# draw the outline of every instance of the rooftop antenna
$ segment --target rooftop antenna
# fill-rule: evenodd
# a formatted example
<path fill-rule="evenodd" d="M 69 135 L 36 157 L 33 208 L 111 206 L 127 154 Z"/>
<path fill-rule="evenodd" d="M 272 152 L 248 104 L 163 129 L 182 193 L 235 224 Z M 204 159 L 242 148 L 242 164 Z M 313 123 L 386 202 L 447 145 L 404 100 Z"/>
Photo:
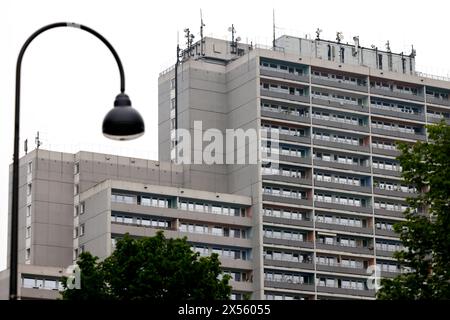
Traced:
<path fill-rule="evenodd" d="M 316 40 L 320 40 L 320 35 L 323 30 L 319 28 L 317 28 L 316 31 Z"/>
<path fill-rule="evenodd" d="M 38 148 L 42 145 L 42 141 L 41 143 L 39 136 L 39 132 L 38 130 L 35 138 L 36 149 L 40 149 Z"/>
<path fill-rule="evenodd" d="M 200 8 L 200 16 L 201 20 L 200 29 L 200 35 L 201 39 L 200 44 L 200 51 L 202 56 L 204 56 L 205 55 L 204 50 L 204 45 L 203 47 L 204 42 L 203 31 L 203 27 L 206 26 L 203 21 L 202 15 L 202 11 Z"/>
<path fill-rule="evenodd" d="M 191 52 L 190 52 L 192 48 L 193 40 L 195 36 L 191 33 L 189 28 L 185 28 L 184 30 L 185 34 L 187 49 L 189 55 L 191 55 Z"/>
<path fill-rule="evenodd" d="M 28 139 L 25 139 L 24 144 L 24 151 L 26 155 L 28 151 Z"/>
<path fill-rule="evenodd" d="M 391 52 L 390 43 L 388 39 L 386 43 L 387 44 L 385 44 L 387 52 Z"/>
<path fill-rule="evenodd" d="M 336 40 L 339 44 L 344 38 L 343 33 L 341 32 L 337 32 L 336 35 Z"/>
<path fill-rule="evenodd" d="M 276 42 L 275 41 L 276 37 L 275 32 L 276 27 L 275 24 L 275 9 L 273 9 L 273 44 L 272 42 L 273 46 L 273 50 L 275 50 L 276 46 Z"/>
<path fill-rule="evenodd" d="M 234 28 L 234 24 L 232 24 L 232 26 L 228 28 L 228 31 L 231 32 L 232 38 L 231 42 L 231 46 L 232 50 L 231 53 L 235 54 L 236 53 L 235 49 L 236 43 L 235 45 L 235 40 L 234 35 L 235 37 L 236 29 Z"/>
<path fill-rule="evenodd" d="M 411 58 L 415 58 L 416 54 L 416 48 L 415 50 L 413 45 L 411 45 L 411 51 L 410 56 Z"/>

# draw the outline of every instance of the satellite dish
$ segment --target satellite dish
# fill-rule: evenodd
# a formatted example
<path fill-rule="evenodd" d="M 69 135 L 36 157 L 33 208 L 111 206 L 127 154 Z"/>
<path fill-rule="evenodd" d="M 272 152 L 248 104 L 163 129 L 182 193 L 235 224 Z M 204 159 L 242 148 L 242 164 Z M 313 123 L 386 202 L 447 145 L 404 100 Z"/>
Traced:
<path fill-rule="evenodd" d="M 238 37 L 236 38 L 236 42 L 238 42 L 242 40 L 240 39 L 242 38 Z"/>

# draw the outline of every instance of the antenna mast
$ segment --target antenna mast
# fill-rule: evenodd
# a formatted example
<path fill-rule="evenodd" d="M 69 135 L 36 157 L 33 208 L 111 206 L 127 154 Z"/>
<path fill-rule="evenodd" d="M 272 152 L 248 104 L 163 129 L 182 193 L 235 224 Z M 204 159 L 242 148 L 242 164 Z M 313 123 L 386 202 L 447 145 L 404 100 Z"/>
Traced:
<path fill-rule="evenodd" d="M 203 21 L 202 15 L 202 11 L 200 8 L 200 16 L 201 20 L 200 29 L 200 35 L 201 39 L 200 44 L 200 51 L 202 56 L 204 56 L 205 55 L 204 50 L 204 42 L 203 31 L 203 27 L 206 26 Z"/>
<path fill-rule="evenodd" d="M 274 51 L 276 47 L 275 38 L 276 38 L 275 31 L 276 28 L 275 23 L 275 11 L 273 8 L 273 49 Z"/>

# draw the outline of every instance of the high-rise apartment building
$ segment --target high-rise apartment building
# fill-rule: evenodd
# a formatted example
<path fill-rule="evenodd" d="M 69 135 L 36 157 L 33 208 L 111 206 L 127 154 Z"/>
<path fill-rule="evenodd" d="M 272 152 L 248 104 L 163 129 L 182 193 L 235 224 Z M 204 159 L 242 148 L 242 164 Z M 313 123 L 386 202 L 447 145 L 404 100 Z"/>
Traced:
<path fill-rule="evenodd" d="M 218 253 L 225 271 L 232 275 L 233 298 L 239 299 L 249 295 L 254 299 L 374 299 L 375 293 L 367 280 L 376 266 L 383 277 L 392 277 L 402 272 L 391 254 L 402 247 L 391 225 L 402 219 L 407 197 L 414 196 L 415 187 L 402 184 L 395 141 L 411 143 L 427 140 L 425 125 L 450 117 L 450 82 L 427 77 L 415 71 L 415 51 L 408 55 L 360 47 L 357 37 L 354 45 L 317 39 L 313 40 L 284 36 L 277 39 L 272 49 L 211 38 L 205 38 L 183 51 L 181 62 L 159 75 L 159 161 L 154 161 L 86 152 L 71 154 L 37 149 L 21 158 L 20 169 L 19 295 L 23 298 L 54 298 L 58 296 L 59 276 L 85 249 L 102 258 L 113 252 L 115 240 L 127 232 L 135 236 L 153 235 L 160 228 L 170 237 L 187 236 L 193 248 L 203 254 Z M 204 163 L 202 153 L 212 140 L 202 136 L 212 129 L 226 137 L 226 129 L 241 129 L 249 134 L 242 144 L 229 149 L 213 151 L 217 158 L 233 155 L 234 162 Z M 200 137 L 201 144 L 183 144 L 176 130 L 183 129 L 194 137 Z M 0 274 L 0 296 L 6 298 L 8 289 L 7 270 Z M 192 162 L 180 164 L 181 152 L 191 152 Z M 257 145 L 257 163 L 249 163 L 252 147 Z M 264 128 L 270 128 L 278 138 L 262 134 Z"/>

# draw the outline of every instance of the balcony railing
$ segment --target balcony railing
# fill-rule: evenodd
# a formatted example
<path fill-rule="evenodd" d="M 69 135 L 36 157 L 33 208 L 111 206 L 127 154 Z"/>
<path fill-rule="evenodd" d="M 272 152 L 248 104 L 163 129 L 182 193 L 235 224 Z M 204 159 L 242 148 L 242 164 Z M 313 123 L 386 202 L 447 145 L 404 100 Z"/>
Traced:
<path fill-rule="evenodd" d="M 306 269 L 310 270 L 314 269 L 314 264 L 311 262 L 304 262 L 292 261 L 280 260 L 270 259 L 264 258 L 264 265 L 279 267 L 291 268 Z"/>
<path fill-rule="evenodd" d="M 262 117 L 266 117 L 289 121 L 305 123 L 310 123 L 310 120 L 308 115 L 294 112 L 289 112 L 275 111 L 275 109 L 271 109 L 261 108 L 261 115 Z"/>
<path fill-rule="evenodd" d="M 324 126 L 337 128 L 342 129 L 352 130 L 366 133 L 370 131 L 368 126 L 362 126 L 358 124 L 347 123 L 338 121 L 334 121 L 330 119 L 324 119 L 318 118 L 313 116 L 312 123 L 316 125 L 320 125 Z"/>
<path fill-rule="evenodd" d="M 405 93 L 397 91 L 390 90 L 388 89 L 384 89 L 373 87 L 370 88 L 371 94 L 375 94 L 380 95 L 391 97 L 402 99 L 424 102 L 424 96 L 420 94 L 416 95 L 409 93 Z"/>
<path fill-rule="evenodd" d="M 334 80 L 326 79 L 320 77 L 312 76 L 310 81 L 314 84 L 317 84 L 321 85 L 334 87 L 343 89 L 352 90 L 363 92 L 368 92 L 368 86 L 366 85 L 359 85 L 355 83 L 347 82 L 338 80 Z"/>
<path fill-rule="evenodd" d="M 301 74 L 297 74 L 286 72 L 284 72 L 280 70 L 276 70 L 273 68 L 268 68 L 261 66 L 260 69 L 260 75 L 269 77 L 286 79 L 287 80 L 298 81 L 306 83 L 309 83 L 309 76 L 305 74 L 299 75 Z"/>
<path fill-rule="evenodd" d="M 314 247 L 314 243 L 311 241 L 305 241 L 288 239 L 278 238 L 272 238 L 264 236 L 263 239 L 263 243 L 266 244 L 282 245 L 295 247 L 310 248 L 312 249 Z"/>
<path fill-rule="evenodd" d="M 395 110 L 382 108 L 375 104 L 371 104 L 371 112 L 372 114 L 383 115 L 394 117 L 419 121 L 425 121 L 425 117 L 424 113 L 411 113 L 403 112 L 399 109 L 400 110 Z"/>
<path fill-rule="evenodd" d="M 319 292 L 330 293 L 348 295 L 363 296 L 370 297 L 374 297 L 375 295 L 375 290 L 363 290 L 348 288 L 326 287 L 328 286 L 317 286 L 317 291 Z"/>
<path fill-rule="evenodd" d="M 312 200 L 310 199 L 303 199 L 287 197 L 271 195 L 269 194 L 263 194 L 263 201 L 274 202 L 278 202 L 290 204 L 308 206 L 312 206 Z"/>
<path fill-rule="evenodd" d="M 323 146 L 341 149 L 345 149 L 354 151 L 365 152 L 369 152 L 370 150 L 369 146 L 360 145 L 356 145 L 347 143 L 342 143 L 335 141 L 331 141 L 319 139 L 318 140 L 315 136 L 314 140 L 314 144 L 318 145 Z"/>
<path fill-rule="evenodd" d="M 298 95 L 282 92 L 264 89 L 265 88 L 261 88 L 261 95 L 274 98 L 289 100 L 291 100 L 299 102 L 309 103 L 309 96 L 305 95 Z"/>
<path fill-rule="evenodd" d="M 264 286 L 267 287 L 295 290 L 304 291 L 314 292 L 315 288 L 316 287 L 312 284 L 303 284 L 297 283 L 285 282 L 271 281 L 265 280 L 264 282 Z"/>
<path fill-rule="evenodd" d="M 319 166 L 321 166 L 327 168 L 334 168 L 353 171 L 364 172 L 370 172 L 370 167 L 368 166 L 355 165 L 351 164 L 344 163 L 332 161 L 327 161 L 319 159 L 314 159 L 314 165 Z"/>
<path fill-rule="evenodd" d="M 365 112 L 367 113 L 370 109 L 366 106 L 362 105 L 357 105 L 343 102 L 343 101 L 339 102 L 328 99 L 324 99 L 316 97 L 312 97 L 312 103 L 317 105 L 334 107 L 335 108 L 350 110 L 354 111 Z"/>
<path fill-rule="evenodd" d="M 408 139 L 425 141 L 426 140 L 426 136 L 424 134 L 418 133 L 406 132 L 402 131 L 385 129 L 372 126 L 372 134 L 378 134 L 385 135 L 390 137 L 394 136 L 395 137 L 405 138 Z"/>
<path fill-rule="evenodd" d="M 319 241 L 317 242 L 316 243 L 316 248 L 319 250 L 340 251 L 353 253 L 370 255 L 373 254 L 373 249 L 372 251 L 369 247 L 357 246 L 351 246 L 341 245 L 340 243 L 334 242 L 333 244 L 327 243 L 323 243 Z"/>

